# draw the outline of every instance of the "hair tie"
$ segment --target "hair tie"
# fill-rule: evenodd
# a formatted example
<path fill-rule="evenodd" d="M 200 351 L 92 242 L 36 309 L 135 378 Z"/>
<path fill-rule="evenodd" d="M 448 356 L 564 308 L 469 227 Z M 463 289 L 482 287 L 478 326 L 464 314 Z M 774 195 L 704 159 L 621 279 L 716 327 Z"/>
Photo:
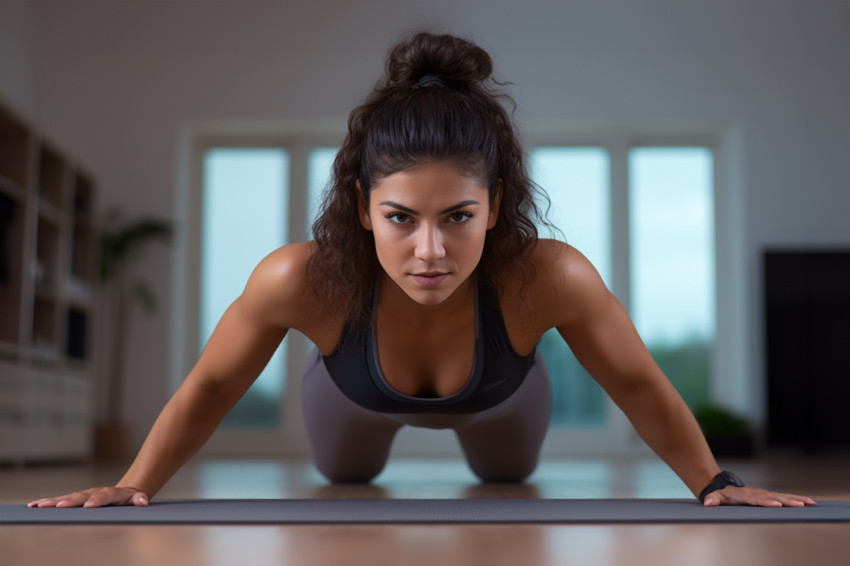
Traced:
<path fill-rule="evenodd" d="M 446 86 L 445 82 L 437 76 L 433 74 L 426 74 L 421 77 L 418 81 L 414 88 L 415 89 L 427 87 L 440 87 L 445 88 Z"/>

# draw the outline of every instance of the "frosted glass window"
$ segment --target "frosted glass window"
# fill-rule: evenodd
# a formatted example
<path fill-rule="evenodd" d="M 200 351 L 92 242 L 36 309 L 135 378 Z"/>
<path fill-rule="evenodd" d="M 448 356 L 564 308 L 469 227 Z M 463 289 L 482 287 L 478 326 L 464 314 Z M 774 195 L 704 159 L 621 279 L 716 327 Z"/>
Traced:
<path fill-rule="evenodd" d="M 715 252 L 714 247 L 713 156 L 707 147 L 657 147 L 632 149 L 629 156 L 630 200 L 631 315 L 639 332 L 659 364 L 693 410 L 709 400 L 710 357 L 715 331 Z"/>
<path fill-rule="evenodd" d="M 340 148 L 325 147 L 313 149 L 310 153 L 308 159 L 308 176 L 307 199 L 308 205 L 307 216 L 308 238 L 312 239 L 311 228 L 319 213 L 323 193 L 331 179 L 333 162 Z"/>
<path fill-rule="evenodd" d="M 285 150 L 266 148 L 215 148 L 205 152 L 203 179 L 200 302 L 200 343 L 203 348 L 224 312 L 241 293 L 252 271 L 264 256 L 286 243 L 288 230 L 289 176 L 289 155 Z M 276 427 L 280 421 L 280 410 L 285 381 L 285 348 L 280 346 L 260 376 L 244 397 L 231 411 L 222 423 L 226 426 L 247 426 Z"/>
<path fill-rule="evenodd" d="M 610 165 L 607 150 L 594 147 L 537 147 L 530 152 L 530 169 L 533 180 L 545 190 L 551 202 L 548 218 L 563 234 L 568 242 L 585 255 L 594 265 L 606 283 L 610 284 L 611 261 L 610 218 Z M 605 424 L 605 393 L 578 362 L 558 332 L 553 328 L 542 337 L 539 348 L 547 363 L 551 377 L 553 400 L 552 424 L 559 426 L 599 426 Z M 557 234 L 547 234 L 543 231 L 540 236 L 561 237 Z"/>

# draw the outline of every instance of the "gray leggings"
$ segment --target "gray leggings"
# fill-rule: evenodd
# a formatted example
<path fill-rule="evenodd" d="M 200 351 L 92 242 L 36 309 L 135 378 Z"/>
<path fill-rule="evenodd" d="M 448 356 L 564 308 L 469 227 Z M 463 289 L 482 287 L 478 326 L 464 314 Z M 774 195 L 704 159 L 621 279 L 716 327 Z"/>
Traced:
<path fill-rule="evenodd" d="M 328 373 L 318 350 L 314 349 L 309 358 L 303 379 L 302 400 L 307 431 L 316 467 L 330 482 L 369 482 L 384 469 L 395 433 L 404 425 L 436 429 L 454 429 L 470 469 L 484 482 L 522 482 L 534 471 L 548 426 L 551 409 L 551 394 L 548 371 L 541 353 L 537 352 L 534 365 L 517 391 L 509 398 L 492 408 L 472 414 L 389 414 L 374 412 L 361 407 L 350 400 L 340 391 Z"/>

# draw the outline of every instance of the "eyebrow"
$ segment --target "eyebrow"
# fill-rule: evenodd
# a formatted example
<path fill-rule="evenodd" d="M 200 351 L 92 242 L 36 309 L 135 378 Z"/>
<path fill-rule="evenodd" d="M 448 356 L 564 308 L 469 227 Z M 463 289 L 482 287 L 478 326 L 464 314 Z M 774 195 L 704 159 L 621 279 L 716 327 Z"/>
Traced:
<path fill-rule="evenodd" d="M 439 214 L 441 215 L 449 213 L 469 205 L 479 205 L 480 203 L 475 200 L 467 200 L 442 210 Z M 399 209 L 408 214 L 415 215 L 420 215 L 419 212 L 399 204 L 392 201 L 384 201 L 379 204 L 389 206 Z"/>

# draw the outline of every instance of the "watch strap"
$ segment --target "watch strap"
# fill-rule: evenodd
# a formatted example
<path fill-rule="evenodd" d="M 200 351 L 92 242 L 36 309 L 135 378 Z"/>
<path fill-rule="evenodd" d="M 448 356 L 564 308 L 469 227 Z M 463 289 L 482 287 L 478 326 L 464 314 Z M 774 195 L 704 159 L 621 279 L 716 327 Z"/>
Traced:
<path fill-rule="evenodd" d="M 727 471 L 722 471 L 713 478 L 712 482 L 701 491 L 699 497 L 700 502 L 704 504 L 705 497 L 712 492 L 722 489 L 728 486 L 742 487 L 746 486 L 741 479 L 731 472 Z"/>

